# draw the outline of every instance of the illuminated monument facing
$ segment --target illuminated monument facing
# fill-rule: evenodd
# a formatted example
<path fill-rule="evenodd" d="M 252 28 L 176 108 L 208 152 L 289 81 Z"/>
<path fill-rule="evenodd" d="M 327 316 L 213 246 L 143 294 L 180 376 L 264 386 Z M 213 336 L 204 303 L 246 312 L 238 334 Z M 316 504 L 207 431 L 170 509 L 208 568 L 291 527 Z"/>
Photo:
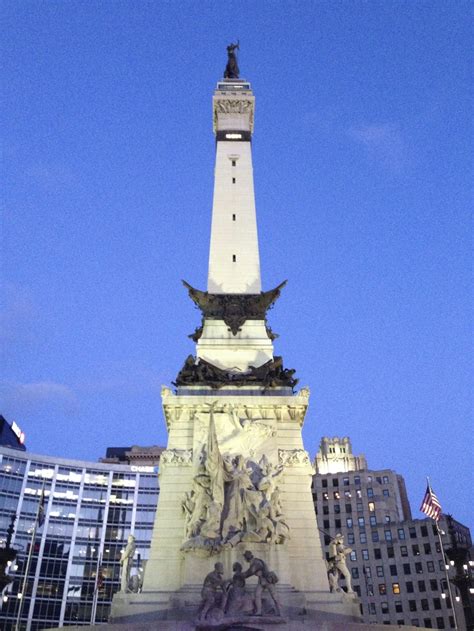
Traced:
<path fill-rule="evenodd" d="M 294 370 L 285 369 L 281 357 L 273 356 L 273 334 L 267 323 L 266 312 L 279 296 L 284 283 L 272 290 L 262 293 L 253 179 L 251 145 L 254 122 L 254 97 L 249 83 L 239 78 L 234 45 L 230 46 L 225 78 L 217 84 L 213 99 L 213 122 L 216 139 L 215 179 L 207 292 L 198 290 L 185 283 L 192 299 L 200 308 L 203 320 L 193 335 L 197 352 L 187 358 L 175 381 L 176 391 L 163 386 L 162 403 L 170 440 L 160 460 L 160 497 L 142 594 L 120 593 L 115 599 L 111 618 L 117 622 L 160 620 L 161 628 L 172 621 L 182 621 L 178 628 L 210 628 L 219 624 L 246 624 L 245 628 L 264 629 L 271 625 L 295 629 L 304 621 L 357 622 L 359 608 L 356 596 L 340 591 L 329 592 L 326 563 L 323 559 L 311 492 L 312 467 L 302 442 L 301 431 L 308 405 L 309 389 L 295 390 Z"/>

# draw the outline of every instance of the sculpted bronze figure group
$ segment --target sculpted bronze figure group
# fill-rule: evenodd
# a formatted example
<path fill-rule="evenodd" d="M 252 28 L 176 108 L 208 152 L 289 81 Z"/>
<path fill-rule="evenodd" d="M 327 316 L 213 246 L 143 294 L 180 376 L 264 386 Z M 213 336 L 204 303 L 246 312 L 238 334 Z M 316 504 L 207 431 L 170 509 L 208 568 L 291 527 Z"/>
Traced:
<path fill-rule="evenodd" d="M 225 580 L 223 563 L 218 562 L 214 565 L 214 570 L 205 577 L 201 594 L 202 600 L 198 616 L 198 622 L 208 625 L 214 623 L 219 624 L 223 618 L 232 618 L 234 622 L 246 616 L 267 616 L 271 615 L 281 617 L 281 612 L 276 593 L 276 585 L 279 577 L 272 571 L 268 567 L 262 559 L 254 557 L 253 552 L 246 550 L 243 556 L 245 560 L 249 565 L 247 570 L 243 571 L 241 563 L 235 562 L 232 567 L 233 573 L 232 578 Z M 253 592 L 246 590 L 246 579 L 256 576 L 258 580 Z M 266 596 L 266 606 L 264 610 L 264 600 Z"/>

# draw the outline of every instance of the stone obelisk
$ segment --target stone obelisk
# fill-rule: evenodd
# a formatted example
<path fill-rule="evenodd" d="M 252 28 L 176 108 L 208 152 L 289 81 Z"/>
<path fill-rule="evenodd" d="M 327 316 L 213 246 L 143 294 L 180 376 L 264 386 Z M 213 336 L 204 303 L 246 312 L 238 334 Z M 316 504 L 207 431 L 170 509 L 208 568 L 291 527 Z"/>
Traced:
<path fill-rule="evenodd" d="M 323 559 L 311 492 L 312 467 L 301 434 L 310 394 L 306 387 L 296 391 L 295 371 L 284 368 L 282 358 L 273 354 L 273 334 L 267 322 L 267 311 L 277 299 L 284 283 L 269 291 L 262 291 L 253 180 L 252 154 L 255 102 L 250 83 L 239 78 L 234 45 L 228 47 L 229 60 L 223 80 L 218 82 L 213 98 L 213 124 L 216 143 L 215 177 L 207 291 L 201 291 L 185 283 L 191 298 L 202 312 L 202 323 L 191 337 L 196 343 L 195 355 L 189 355 L 176 379 L 174 390 L 163 386 L 162 401 L 169 437 L 160 465 L 160 496 L 142 594 L 118 594 L 111 615 L 116 621 L 151 620 L 180 620 L 197 625 L 203 579 L 221 562 L 226 580 L 231 578 L 236 561 L 247 571 L 245 552 L 262 561 L 279 580 L 273 588 L 280 604 L 281 624 L 294 624 L 303 617 L 351 622 L 358 619 L 358 604 L 355 598 L 342 592 L 329 593 L 326 563 Z M 242 604 L 234 616 L 249 620 L 253 611 Z M 246 587 L 250 601 L 259 579 L 247 577 Z M 231 613 L 216 606 L 210 613 L 225 620 Z M 260 618 L 260 625 L 251 628 L 266 628 L 265 615 L 278 617 L 275 607 Z M 211 618 L 203 623 L 213 626 Z"/>

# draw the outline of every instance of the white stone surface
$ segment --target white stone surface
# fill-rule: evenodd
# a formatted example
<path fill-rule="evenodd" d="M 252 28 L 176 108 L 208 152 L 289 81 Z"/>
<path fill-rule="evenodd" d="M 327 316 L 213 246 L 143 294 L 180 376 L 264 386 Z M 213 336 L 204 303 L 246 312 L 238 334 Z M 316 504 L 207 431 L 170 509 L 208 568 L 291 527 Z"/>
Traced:
<path fill-rule="evenodd" d="M 250 366 L 259 367 L 273 358 L 273 345 L 266 332 L 264 320 L 248 320 L 242 325 L 241 330 L 234 336 L 223 320 L 205 320 L 202 336 L 198 341 L 196 349 L 197 357 L 206 361 L 220 368 L 235 371 L 248 371 Z"/>
<path fill-rule="evenodd" d="M 247 141 L 240 142 L 220 140 L 216 144 L 216 158 L 209 263 L 208 288 L 209 293 L 229 293 L 258 294 L 261 290 L 260 267 L 252 165 L 251 142 Z M 237 130 L 250 132 L 253 127 L 254 98 L 250 90 L 246 94 L 220 93 L 216 91 L 214 98 L 214 124 L 216 132 L 224 130 Z"/>

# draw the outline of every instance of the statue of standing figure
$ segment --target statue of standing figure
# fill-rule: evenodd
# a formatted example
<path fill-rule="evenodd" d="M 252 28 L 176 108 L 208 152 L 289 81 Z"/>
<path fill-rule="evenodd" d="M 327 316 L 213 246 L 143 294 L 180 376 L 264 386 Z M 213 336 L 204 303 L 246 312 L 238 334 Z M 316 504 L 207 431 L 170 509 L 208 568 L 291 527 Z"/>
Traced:
<path fill-rule="evenodd" d="M 130 534 L 128 538 L 127 544 L 125 548 L 122 552 L 120 560 L 121 572 L 121 585 L 120 592 L 129 592 L 130 590 L 129 586 L 134 554 L 136 549 L 136 543 L 134 535 Z"/>
<path fill-rule="evenodd" d="M 204 581 L 201 593 L 202 601 L 200 609 L 199 618 L 200 622 L 206 620 L 207 615 L 212 608 L 217 605 L 217 598 L 218 592 L 224 592 L 226 585 L 223 579 L 224 569 L 222 562 L 217 562 L 214 566 L 214 570 L 207 574 Z M 221 612 L 223 608 L 221 604 Z"/>
<path fill-rule="evenodd" d="M 244 558 L 249 564 L 249 568 L 240 575 L 245 579 L 254 576 L 258 577 L 258 583 L 255 590 L 255 606 L 254 615 L 258 616 L 262 616 L 262 597 L 264 590 L 268 593 L 273 603 L 276 616 L 281 616 L 280 606 L 276 596 L 276 590 L 275 586 L 278 581 L 278 578 L 275 572 L 269 570 L 265 562 L 261 559 L 254 557 L 253 553 L 248 550 L 244 552 Z"/>
<path fill-rule="evenodd" d="M 328 573 L 330 585 L 330 591 L 342 591 L 338 585 L 338 577 L 342 576 L 345 579 L 348 593 L 354 593 L 351 582 L 351 574 L 346 563 L 346 556 L 352 552 L 352 549 L 344 545 L 344 538 L 341 533 L 337 533 L 335 537 L 330 541 L 329 548 Z"/>
<path fill-rule="evenodd" d="M 239 40 L 236 44 L 232 43 L 229 45 L 227 47 L 228 60 L 224 74 L 224 78 L 229 79 L 239 79 L 239 69 L 236 55 L 235 50 L 239 48 Z"/>

